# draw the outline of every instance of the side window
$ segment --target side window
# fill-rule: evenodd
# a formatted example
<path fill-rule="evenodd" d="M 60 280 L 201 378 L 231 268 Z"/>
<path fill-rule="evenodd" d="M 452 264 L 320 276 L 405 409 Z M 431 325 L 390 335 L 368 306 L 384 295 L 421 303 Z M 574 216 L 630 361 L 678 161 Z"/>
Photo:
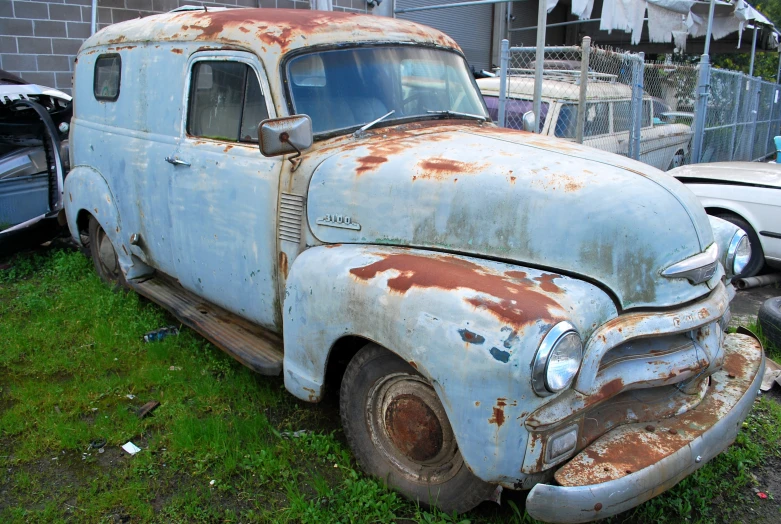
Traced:
<path fill-rule="evenodd" d="M 95 98 L 102 101 L 117 101 L 120 92 L 121 70 L 121 57 L 117 54 L 101 55 L 96 61 L 94 73 L 93 90 Z"/>
<path fill-rule="evenodd" d="M 644 128 L 652 126 L 652 104 L 651 100 L 644 100 L 643 103 L 642 122 L 640 126 Z"/>
<path fill-rule="evenodd" d="M 613 107 L 614 119 L 613 124 L 615 133 L 629 131 L 631 126 L 631 107 L 629 101 L 622 101 L 620 102 L 614 102 Z"/>
<path fill-rule="evenodd" d="M 605 102 L 600 103 L 588 103 L 585 116 L 584 131 L 584 136 L 588 137 L 606 134 L 610 132 L 609 123 L 609 104 Z"/>
<path fill-rule="evenodd" d="M 201 61 L 194 64 L 191 75 L 191 84 L 187 123 L 188 135 L 235 142 L 240 141 L 248 142 L 257 141 L 257 125 L 268 116 L 265 99 L 260 88 L 257 76 L 248 65 L 238 62 L 212 61 Z"/>

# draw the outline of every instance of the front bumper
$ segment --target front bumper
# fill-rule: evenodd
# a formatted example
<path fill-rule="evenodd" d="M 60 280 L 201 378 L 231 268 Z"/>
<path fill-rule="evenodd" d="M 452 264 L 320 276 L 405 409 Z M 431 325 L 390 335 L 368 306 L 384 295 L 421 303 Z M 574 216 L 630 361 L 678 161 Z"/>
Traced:
<path fill-rule="evenodd" d="M 751 336 L 733 334 L 724 336 L 725 357 L 723 369 L 710 377 L 711 382 L 705 397 L 697 407 L 678 416 L 653 423 L 632 424 L 621 426 L 599 438 L 556 472 L 555 478 L 559 485 L 538 484 L 529 493 L 525 507 L 532 517 L 547 522 L 578 523 L 608 517 L 630 509 L 669 489 L 728 447 L 734 440 L 755 399 L 764 371 L 764 353 L 760 343 Z"/>

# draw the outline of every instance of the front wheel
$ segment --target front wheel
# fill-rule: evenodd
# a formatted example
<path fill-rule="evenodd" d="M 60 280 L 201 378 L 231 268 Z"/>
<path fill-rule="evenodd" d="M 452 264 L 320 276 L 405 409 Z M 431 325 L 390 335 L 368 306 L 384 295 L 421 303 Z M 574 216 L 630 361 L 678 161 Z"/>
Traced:
<path fill-rule="evenodd" d="M 468 511 L 491 496 L 495 487 L 477 478 L 465 465 L 444 409 L 431 385 L 406 362 L 378 345 L 369 343 L 350 362 L 343 377 L 340 395 L 340 410 L 345 434 L 359 464 L 365 472 L 381 479 L 408 498 L 418 502 L 425 507 L 435 506 L 447 513 Z"/>

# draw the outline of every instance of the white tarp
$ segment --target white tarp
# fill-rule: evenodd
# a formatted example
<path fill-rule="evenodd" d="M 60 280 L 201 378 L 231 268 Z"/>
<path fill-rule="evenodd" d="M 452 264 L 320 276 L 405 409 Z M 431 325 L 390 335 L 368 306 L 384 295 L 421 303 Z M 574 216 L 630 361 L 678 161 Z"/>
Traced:
<path fill-rule="evenodd" d="M 687 36 L 699 37 L 705 35 L 708 21 L 709 1 L 683 0 L 604 0 L 600 19 L 600 30 L 622 30 L 632 34 L 632 45 L 640 42 L 644 20 L 647 16 L 650 42 L 674 42 L 679 49 L 684 47 Z M 754 22 L 773 28 L 773 24 L 763 15 L 743 0 L 728 2 L 718 0 L 715 6 L 712 34 L 714 39 L 719 39 L 739 30 L 741 38 L 747 23 Z M 572 0 L 572 13 L 582 19 L 589 19 L 592 15 L 594 0 Z M 546 6 L 549 13 L 557 4 L 558 0 L 546 0 Z M 778 47 L 778 33 L 774 31 L 773 39 L 769 44 L 773 47 Z"/>

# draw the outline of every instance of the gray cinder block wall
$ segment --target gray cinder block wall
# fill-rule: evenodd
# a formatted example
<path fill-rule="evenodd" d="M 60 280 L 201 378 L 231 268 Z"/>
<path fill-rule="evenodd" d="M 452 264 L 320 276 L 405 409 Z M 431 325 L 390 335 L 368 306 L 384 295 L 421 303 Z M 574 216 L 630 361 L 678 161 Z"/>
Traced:
<path fill-rule="evenodd" d="M 92 0 L 0 0 L 0 68 L 21 77 L 30 82 L 59 89 L 70 94 L 72 85 L 72 74 L 75 55 L 85 39 L 90 36 Z M 184 0 L 98 0 L 98 29 L 114 23 L 168 11 L 184 5 L 310 9 L 309 0 L 224 0 L 216 1 Z M 366 11 L 366 0 L 333 0 L 334 11 Z"/>

